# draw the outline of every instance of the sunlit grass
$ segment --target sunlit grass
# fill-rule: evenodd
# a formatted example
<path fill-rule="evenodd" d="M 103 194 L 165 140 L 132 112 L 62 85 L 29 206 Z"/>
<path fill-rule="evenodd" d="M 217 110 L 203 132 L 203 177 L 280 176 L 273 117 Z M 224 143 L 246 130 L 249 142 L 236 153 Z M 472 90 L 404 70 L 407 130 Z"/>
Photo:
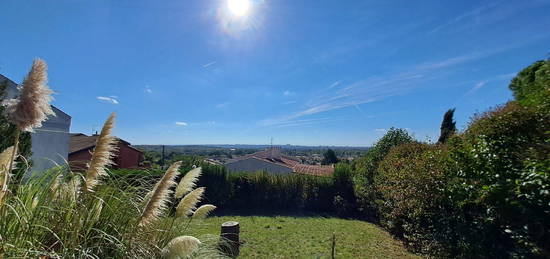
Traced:
<path fill-rule="evenodd" d="M 336 258 L 419 258 L 419 256 L 410 253 L 397 241 L 392 239 L 391 235 L 374 225 L 363 221 L 316 217 L 300 217 L 226 216 L 224 217 L 211 217 L 201 221 L 193 221 L 189 228 L 189 234 L 199 237 L 206 234 L 219 233 L 221 224 L 231 220 L 240 222 L 241 240 L 245 242 L 241 248 L 240 258 L 330 258 L 332 233 L 336 234 Z"/>

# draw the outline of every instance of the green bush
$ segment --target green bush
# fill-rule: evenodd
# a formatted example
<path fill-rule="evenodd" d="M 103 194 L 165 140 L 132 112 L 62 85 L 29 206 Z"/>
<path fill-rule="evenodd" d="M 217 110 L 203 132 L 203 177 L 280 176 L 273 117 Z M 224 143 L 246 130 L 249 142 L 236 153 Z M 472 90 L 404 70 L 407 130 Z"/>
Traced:
<path fill-rule="evenodd" d="M 476 118 L 465 133 L 453 139 L 449 147 L 451 159 L 458 169 L 452 172 L 453 182 L 448 188 L 451 197 L 458 210 L 462 212 L 469 232 L 473 233 L 471 243 L 480 247 L 472 249 L 487 251 L 487 257 L 520 256 L 550 256 L 548 241 L 550 237 L 550 205 L 547 192 L 549 184 L 548 158 L 549 150 L 548 143 L 550 124 L 550 113 L 543 107 L 526 107 L 514 102 L 510 103 Z"/>
<path fill-rule="evenodd" d="M 374 203 L 377 195 L 374 186 L 374 180 L 379 164 L 390 151 L 393 147 L 412 142 L 413 138 L 403 129 L 399 129 L 391 128 L 366 154 L 365 156 L 357 160 L 354 164 L 355 171 L 353 179 L 355 195 L 357 198 L 357 203 L 361 212 L 367 219 L 375 221 L 378 219 L 378 214 L 376 204 Z"/>
<path fill-rule="evenodd" d="M 375 181 L 375 185 L 380 194 L 377 204 L 380 212 L 380 223 L 393 234 L 405 241 L 408 246 L 418 251 L 431 253 L 435 250 L 441 250 L 438 241 L 445 238 L 446 231 L 440 228 L 440 224 L 443 218 L 452 216 L 447 213 L 447 199 L 445 194 L 447 150 L 441 145 L 434 145 L 412 142 L 392 148 L 390 152 L 380 164 Z"/>
<path fill-rule="evenodd" d="M 512 81 L 509 87 L 513 92 L 515 99 L 523 105 L 530 106 L 534 106 L 545 103 L 547 106 L 550 99 L 550 60 L 546 60 L 542 61 L 538 61 L 521 71 Z"/>

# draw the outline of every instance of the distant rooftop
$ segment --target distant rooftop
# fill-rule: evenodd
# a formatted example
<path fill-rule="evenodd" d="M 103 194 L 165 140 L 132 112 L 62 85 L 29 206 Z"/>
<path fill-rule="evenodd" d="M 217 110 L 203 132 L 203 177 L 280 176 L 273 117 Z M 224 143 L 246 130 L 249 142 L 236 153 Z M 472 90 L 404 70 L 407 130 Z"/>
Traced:
<path fill-rule="evenodd" d="M 265 150 L 250 154 L 230 160 L 226 163 L 231 163 L 247 159 L 257 159 L 265 162 L 272 163 L 292 169 L 296 173 L 311 175 L 322 176 L 326 176 L 331 175 L 334 171 L 334 167 L 329 165 L 326 166 L 322 165 L 311 165 L 301 164 L 300 160 L 294 157 L 281 154 L 280 149 L 276 148 L 270 148 Z"/>

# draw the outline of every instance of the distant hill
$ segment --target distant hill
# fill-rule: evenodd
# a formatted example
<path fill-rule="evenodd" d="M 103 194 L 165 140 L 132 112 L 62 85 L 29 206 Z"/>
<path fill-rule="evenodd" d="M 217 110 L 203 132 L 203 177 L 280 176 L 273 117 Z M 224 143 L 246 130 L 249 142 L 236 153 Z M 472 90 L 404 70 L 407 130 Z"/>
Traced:
<path fill-rule="evenodd" d="M 271 145 L 263 145 L 241 144 L 212 144 L 210 145 L 164 145 L 165 149 L 165 152 L 173 151 L 194 150 L 206 150 L 229 149 L 239 149 L 258 150 L 265 149 L 271 147 Z M 362 147 L 340 146 L 313 146 L 291 145 L 273 145 L 284 150 L 325 150 L 329 148 L 335 150 L 362 151 L 367 151 L 371 147 Z M 135 147 L 143 150 L 154 151 L 161 151 L 163 145 L 135 145 Z"/>

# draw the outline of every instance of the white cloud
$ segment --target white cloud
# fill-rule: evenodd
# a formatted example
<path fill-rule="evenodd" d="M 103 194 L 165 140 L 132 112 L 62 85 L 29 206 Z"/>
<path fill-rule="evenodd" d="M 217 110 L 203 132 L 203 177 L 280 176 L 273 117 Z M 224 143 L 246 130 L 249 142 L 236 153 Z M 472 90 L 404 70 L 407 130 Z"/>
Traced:
<path fill-rule="evenodd" d="M 383 128 L 378 128 L 373 130 L 376 132 L 386 132 L 387 130 Z"/>
<path fill-rule="evenodd" d="M 96 98 L 101 101 L 106 102 L 113 104 L 119 104 L 118 99 L 117 101 L 116 96 L 107 97 L 101 96 L 97 96 Z"/>
<path fill-rule="evenodd" d="M 178 121 L 174 123 L 177 125 L 180 126 L 187 126 L 189 125 L 185 122 Z"/>
<path fill-rule="evenodd" d="M 284 96 L 291 96 L 295 95 L 295 93 L 289 90 L 285 90 L 283 93 Z"/>
<path fill-rule="evenodd" d="M 144 91 L 145 93 L 149 93 L 149 94 L 153 92 L 149 85 L 146 85 Z"/>
<path fill-rule="evenodd" d="M 206 68 L 213 65 L 217 63 L 218 62 L 215 61 L 205 64 L 202 65 L 203 68 Z"/>

